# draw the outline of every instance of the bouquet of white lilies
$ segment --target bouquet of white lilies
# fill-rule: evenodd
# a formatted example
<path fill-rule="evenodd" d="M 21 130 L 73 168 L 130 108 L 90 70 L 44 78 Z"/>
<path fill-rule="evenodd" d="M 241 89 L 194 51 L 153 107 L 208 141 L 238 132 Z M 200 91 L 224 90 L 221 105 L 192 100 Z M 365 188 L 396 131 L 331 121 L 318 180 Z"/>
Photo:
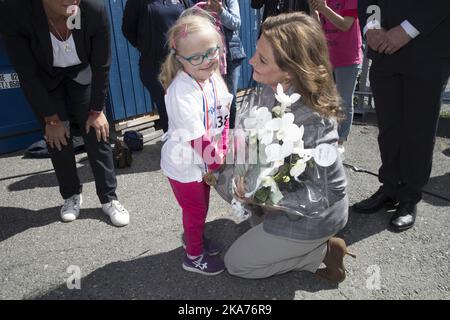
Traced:
<path fill-rule="evenodd" d="M 251 106 L 249 115 L 243 122 L 245 131 L 249 136 L 249 145 L 250 150 L 258 150 L 258 160 L 254 167 L 261 167 L 259 175 L 252 190 L 246 193 L 245 197 L 252 197 L 259 204 L 275 205 L 281 200 L 283 196 L 279 189 L 285 187 L 291 190 L 294 185 L 294 182 L 302 173 L 311 157 L 305 151 L 303 147 L 303 126 L 300 127 L 294 124 L 294 114 L 285 112 L 287 108 L 300 99 L 300 95 L 296 93 L 289 96 L 284 93 L 281 84 L 278 84 L 275 96 L 280 105 L 273 107 L 271 113 L 267 107 Z"/>
<path fill-rule="evenodd" d="M 301 176 L 305 171 L 310 161 L 321 162 L 326 166 L 334 162 L 336 158 L 329 145 L 321 145 L 313 149 L 305 149 L 303 139 L 304 127 L 294 123 L 295 118 L 294 113 L 290 112 L 291 106 L 302 97 L 296 93 L 289 95 L 284 92 L 282 85 L 278 84 L 275 96 L 276 106 L 259 106 L 263 104 L 260 93 L 255 93 L 245 100 L 237 111 L 236 124 L 234 132 L 234 143 L 227 156 L 227 164 L 233 163 L 233 166 L 228 166 L 219 177 L 217 190 L 226 200 L 231 202 L 235 214 L 241 219 L 248 217 L 245 211 L 244 203 L 260 206 L 269 209 L 281 210 L 302 217 L 303 215 L 299 210 L 302 204 L 298 203 L 298 199 L 282 199 L 294 193 L 302 186 Z M 243 193 L 241 200 L 234 196 L 239 193 Z"/>

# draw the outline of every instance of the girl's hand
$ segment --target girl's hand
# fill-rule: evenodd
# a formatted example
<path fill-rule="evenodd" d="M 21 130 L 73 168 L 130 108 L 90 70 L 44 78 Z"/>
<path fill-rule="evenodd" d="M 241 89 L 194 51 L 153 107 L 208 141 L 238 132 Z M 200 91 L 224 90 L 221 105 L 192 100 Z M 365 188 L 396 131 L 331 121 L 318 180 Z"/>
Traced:
<path fill-rule="evenodd" d="M 212 172 L 207 172 L 203 177 L 203 181 L 210 186 L 215 186 L 217 182 L 217 180 L 215 176 L 214 176 Z"/>
<path fill-rule="evenodd" d="M 95 128 L 96 135 L 99 142 L 103 139 L 106 142 L 108 142 L 109 134 L 109 124 L 103 112 L 102 111 L 98 113 L 96 112 L 91 112 L 85 126 L 87 135 L 89 132 L 91 127 Z"/>

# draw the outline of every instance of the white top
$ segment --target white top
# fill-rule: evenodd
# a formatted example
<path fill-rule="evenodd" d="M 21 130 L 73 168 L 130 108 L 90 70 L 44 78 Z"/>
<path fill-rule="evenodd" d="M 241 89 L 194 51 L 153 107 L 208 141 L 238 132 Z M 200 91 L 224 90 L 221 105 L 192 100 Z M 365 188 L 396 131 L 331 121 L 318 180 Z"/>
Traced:
<path fill-rule="evenodd" d="M 53 67 L 68 67 L 76 65 L 81 64 L 81 62 L 77 54 L 76 49 L 75 43 L 72 35 L 65 41 L 60 41 L 50 32 L 53 51 Z"/>
<path fill-rule="evenodd" d="M 170 85 L 165 96 L 165 100 L 169 123 L 168 131 L 163 137 L 164 144 L 161 153 L 161 169 L 166 176 L 172 179 L 183 183 L 196 182 L 202 181 L 203 174 L 206 172 L 206 167 L 202 158 L 196 153 L 189 142 L 203 136 L 206 132 L 204 121 L 204 98 L 199 84 L 184 71 L 180 71 Z M 213 143 L 217 143 L 219 137 L 224 127 L 224 123 L 229 116 L 229 109 L 233 96 L 228 91 L 224 82 L 219 79 L 214 75 L 211 79 L 202 85 L 207 101 L 209 111 L 208 114 L 210 131 L 208 133 Z"/>

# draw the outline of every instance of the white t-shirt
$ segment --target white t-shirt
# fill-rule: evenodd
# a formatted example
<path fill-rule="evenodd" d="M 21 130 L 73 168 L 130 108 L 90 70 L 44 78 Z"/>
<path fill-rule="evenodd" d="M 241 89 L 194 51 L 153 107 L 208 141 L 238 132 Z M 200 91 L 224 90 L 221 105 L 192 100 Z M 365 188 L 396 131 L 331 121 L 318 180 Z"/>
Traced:
<path fill-rule="evenodd" d="M 53 67 L 68 67 L 76 65 L 81 64 L 81 62 L 77 54 L 75 43 L 72 35 L 65 41 L 61 41 L 56 38 L 52 33 L 50 33 L 51 37 L 52 46 L 53 52 Z"/>
<path fill-rule="evenodd" d="M 228 91 L 224 82 L 219 79 L 217 75 L 213 75 L 210 80 L 202 84 L 204 95 L 198 83 L 185 72 L 181 70 L 174 79 L 167 90 L 165 97 L 169 128 L 163 138 L 164 142 L 161 153 L 161 169 L 166 176 L 181 183 L 200 182 L 206 170 L 205 162 L 193 149 L 190 142 L 202 136 L 206 133 L 205 125 L 204 96 L 206 97 L 206 105 L 208 106 L 209 134 L 213 142 L 217 143 L 225 123 L 229 116 L 229 108 L 233 97 Z"/>

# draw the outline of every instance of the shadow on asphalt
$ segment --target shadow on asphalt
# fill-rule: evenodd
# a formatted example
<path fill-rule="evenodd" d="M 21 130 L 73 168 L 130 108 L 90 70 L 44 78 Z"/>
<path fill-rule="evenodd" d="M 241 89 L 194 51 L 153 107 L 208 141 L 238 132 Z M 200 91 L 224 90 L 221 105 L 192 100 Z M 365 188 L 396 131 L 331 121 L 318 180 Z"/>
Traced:
<path fill-rule="evenodd" d="M 443 152 L 442 152 L 445 156 L 450 157 L 450 148 L 446 148 L 448 149 L 443 150 Z"/>
<path fill-rule="evenodd" d="M 161 143 L 158 142 L 154 144 L 144 145 L 144 150 L 137 152 L 133 152 L 133 162 L 131 167 L 115 170 L 117 176 L 135 173 L 148 172 L 156 171 L 160 169 L 160 161 Z M 54 171 L 28 176 L 22 180 L 11 183 L 8 187 L 8 191 L 19 191 L 37 188 L 42 188 L 57 187 L 58 183 Z M 81 183 L 87 183 L 95 180 L 88 161 L 83 161 L 78 169 L 78 173 Z M 32 161 L 40 161 L 36 159 Z"/>
<path fill-rule="evenodd" d="M 448 199 L 450 199 L 450 172 L 443 175 L 430 178 L 427 186 L 423 189 L 429 192 L 439 195 Z M 450 202 L 431 195 L 425 194 L 423 196 L 423 201 L 430 204 L 434 206 L 450 206 Z"/>
<path fill-rule="evenodd" d="M 26 298 L 31 299 L 156 299 L 204 300 L 221 299 L 244 299 L 248 300 L 263 299 L 292 300 L 297 290 L 312 292 L 335 289 L 337 285 L 322 280 L 307 272 L 293 272 L 264 279 L 255 280 L 243 279 L 232 276 L 226 272 L 211 277 L 185 271 L 181 267 L 184 251 L 181 246 L 174 250 L 159 254 L 135 257 L 127 261 L 119 261 L 108 264 L 94 271 L 81 279 L 81 290 L 69 290 L 66 285 L 62 285 L 50 291 L 33 295 Z M 219 219 L 206 224 L 206 234 L 222 241 L 228 246 L 250 227 L 246 221 L 237 225 L 233 220 Z"/>
<path fill-rule="evenodd" d="M 60 206 L 36 211 L 13 207 L 0 207 L 0 242 L 5 240 L 29 229 L 45 226 L 57 222 L 61 221 L 59 213 L 60 211 Z M 79 220 L 88 219 L 104 221 L 107 224 L 111 225 L 109 218 L 103 213 L 100 207 L 99 208 L 81 209 Z"/>
<path fill-rule="evenodd" d="M 389 225 L 390 219 L 395 210 L 391 210 L 387 212 L 383 210 L 376 213 L 370 214 L 361 214 L 354 212 L 350 207 L 348 221 L 346 225 L 336 236 L 343 238 L 348 246 L 370 237 L 383 231 L 387 229 Z M 358 258 L 362 258 L 362 253 L 354 252 Z"/>

